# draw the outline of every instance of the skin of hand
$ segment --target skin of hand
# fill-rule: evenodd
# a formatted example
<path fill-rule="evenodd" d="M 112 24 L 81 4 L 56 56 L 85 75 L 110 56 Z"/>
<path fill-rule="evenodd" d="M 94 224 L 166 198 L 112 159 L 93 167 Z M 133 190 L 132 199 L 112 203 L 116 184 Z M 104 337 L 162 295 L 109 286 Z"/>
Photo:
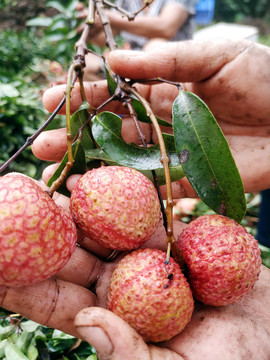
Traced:
<path fill-rule="evenodd" d="M 125 78 L 144 79 L 151 79 L 158 77 L 181 82 L 184 89 L 193 92 L 205 101 L 216 118 L 226 137 L 243 180 L 245 192 L 256 192 L 270 187 L 270 144 L 269 140 L 270 132 L 270 71 L 266 65 L 270 60 L 270 48 L 244 40 L 240 41 L 223 40 L 209 41 L 192 41 L 167 43 L 159 47 L 146 52 L 125 51 L 119 50 L 111 52 L 108 56 L 109 65 L 114 72 Z M 136 88 L 149 102 L 156 115 L 171 122 L 171 114 L 172 104 L 178 93 L 177 87 L 163 83 L 152 85 L 136 84 Z M 32 149 L 35 155 L 43 160 L 56 161 L 61 161 L 67 147 L 65 129 L 42 133 L 33 144 Z M 85 89 L 88 102 L 95 108 L 109 97 L 105 81 L 85 83 Z M 65 89 L 65 85 L 54 87 L 46 91 L 43 98 L 44 105 L 47 110 L 53 111 L 62 97 Z M 185 178 L 173 183 L 173 195 L 174 199 L 197 196 Z M 127 117 L 123 119 L 122 136 L 128 142 L 139 143 L 137 134 L 131 118 Z M 149 124 L 141 124 L 148 143 L 157 143 L 156 135 L 152 128 Z M 82 102 L 79 89 L 76 85 L 72 92 L 71 105 L 72 111 L 76 110 Z M 112 111 L 125 115 L 126 111 L 119 102 L 115 102 L 103 109 Z M 49 177 L 55 168 L 48 168 L 44 177 Z M 62 113 L 66 112 L 64 107 Z"/>
<path fill-rule="evenodd" d="M 17 288 L 0 287 L 0 306 L 6 309 L 20 314 L 41 324 L 58 329 L 87 341 L 97 350 L 99 360 L 139 359 L 150 360 L 199 360 L 203 359 L 212 360 L 238 360 L 242 359 L 257 360 L 268 360 L 270 356 L 270 345 L 269 341 L 270 327 L 270 270 L 263 266 L 259 279 L 250 293 L 234 304 L 223 307 L 212 307 L 196 303 L 194 313 L 190 322 L 183 332 L 167 342 L 156 344 L 146 344 L 138 333 L 119 317 L 104 308 L 106 304 L 107 292 L 112 272 L 115 266 L 124 253 L 120 254 L 112 263 L 101 260 L 111 252 L 79 234 L 79 244 L 67 265 L 54 277 L 35 285 Z M 166 249 L 164 228 L 161 222 L 154 235 L 145 243 L 143 247 Z M 69 209 L 69 199 L 59 194 L 54 194 L 56 203 L 66 209 Z M 182 231 L 186 224 L 177 221 L 174 228 L 176 238 Z M 68 179 L 68 186 L 71 191 L 77 179 L 77 175 Z"/>

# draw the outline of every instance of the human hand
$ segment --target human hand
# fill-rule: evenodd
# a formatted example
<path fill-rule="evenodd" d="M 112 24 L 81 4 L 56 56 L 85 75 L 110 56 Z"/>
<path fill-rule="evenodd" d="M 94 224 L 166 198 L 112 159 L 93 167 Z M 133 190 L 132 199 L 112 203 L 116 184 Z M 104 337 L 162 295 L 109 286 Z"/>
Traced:
<path fill-rule="evenodd" d="M 78 240 L 79 244 L 67 265 L 54 277 L 36 285 L 14 288 L 0 287 L 1 307 L 20 314 L 41 324 L 58 329 L 87 341 L 97 350 L 100 359 L 145 359 L 182 360 L 186 358 L 193 360 L 199 360 L 203 358 L 210 360 L 215 359 L 238 360 L 248 355 L 249 360 L 259 359 L 266 360 L 270 355 L 270 347 L 268 339 L 270 328 L 270 281 L 270 270 L 262 266 L 260 277 L 253 290 L 240 301 L 234 304 L 224 307 L 214 307 L 196 304 L 194 313 L 190 322 L 183 332 L 167 342 L 154 345 L 145 343 L 139 334 L 120 318 L 106 309 L 107 292 L 112 272 L 115 266 L 124 253 L 120 254 L 114 261 L 110 263 L 103 259 L 109 256 L 110 251 L 101 247 L 89 239 L 79 234 Z M 154 234 L 143 246 L 166 250 L 165 231 L 161 222 Z M 55 194 L 55 202 L 66 209 L 69 209 L 69 199 L 59 194 Z M 186 225 L 177 221 L 174 226 L 176 238 L 180 234 Z M 78 177 L 69 177 L 67 185 L 71 191 Z"/>
<path fill-rule="evenodd" d="M 190 41 L 175 43 L 169 43 L 157 49 L 148 52 L 120 51 L 111 52 L 108 56 L 108 61 L 113 71 L 124 77 L 140 79 L 149 79 L 157 76 L 171 80 L 182 82 L 184 88 L 197 94 L 206 102 L 217 119 L 227 139 L 242 178 L 246 192 L 256 192 L 270 187 L 270 180 L 268 175 L 270 170 L 270 163 L 267 159 L 270 155 L 270 145 L 269 141 L 270 127 L 270 104 L 268 100 L 270 93 L 268 84 L 270 75 L 269 70 L 264 64 L 270 61 L 270 48 L 246 41 L 235 42 L 227 40 L 206 42 Z M 136 85 L 137 89 L 149 102 L 156 115 L 167 121 L 171 121 L 171 114 L 172 104 L 177 95 L 178 91 L 175 86 L 163 83 L 154 85 Z M 53 161 L 60 161 L 66 150 L 66 142 L 65 129 L 51 132 L 43 132 L 34 143 L 32 148 L 35 155 L 41 159 Z M 106 81 L 101 81 L 96 83 L 86 83 L 85 88 L 87 100 L 92 106 L 97 107 L 109 97 Z M 58 104 L 65 90 L 65 86 L 52 88 L 45 92 L 43 100 L 45 107 L 52 112 Z M 173 183 L 173 198 L 197 196 L 185 178 Z M 127 142 L 133 142 L 138 144 L 138 137 L 132 119 L 127 117 L 123 120 L 122 135 Z M 142 127 L 148 143 L 157 143 L 156 135 L 150 125 L 143 123 Z M 72 91 L 71 106 L 72 111 L 76 110 L 82 102 L 78 86 Z M 105 108 L 120 114 L 127 112 L 119 102 L 115 102 Z M 50 169 L 44 177 L 48 178 Z"/>

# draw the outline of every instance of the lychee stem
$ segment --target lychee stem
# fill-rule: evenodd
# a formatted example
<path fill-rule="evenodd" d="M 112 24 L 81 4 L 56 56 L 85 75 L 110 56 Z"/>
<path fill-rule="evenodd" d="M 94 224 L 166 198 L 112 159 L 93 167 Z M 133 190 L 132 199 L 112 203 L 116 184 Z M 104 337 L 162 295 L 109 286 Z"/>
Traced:
<path fill-rule="evenodd" d="M 166 185 L 166 197 L 167 203 L 165 212 L 167 216 L 167 230 L 166 228 L 167 236 L 166 241 L 168 245 L 167 254 L 167 259 L 171 249 L 170 243 L 171 244 L 175 242 L 173 231 L 173 210 L 174 202 L 172 196 L 172 190 L 170 172 L 169 167 L 170 159 L 167 154 L 165 143 L 157 120 L 149 104 L 144 97 L 139 94 L 134 88 L 125 82 L 120 82 L 121 89 L 127 93 L 130 93 L 137 97 L 144 107 L 156 131 L 158 139 L 161 155 L 160 162 L 162 163 L 164 170 Z"/>
<path fill-rule="evenodd" d="M 78 64 L 73 63 L 70 67 L 68 72 L 66 88 L 65 94 L 66 98 L 66 130 L 67 134 L 68 156 L 68 160 L 63 170 L 60 175 L 52 184 L 49 189 L 49 194 L 52 196 L 55 191 L 59 188 L 66 178 L 69 172 L 73 165 L 74 161 L 73 153 L 72 149 L 72 145 L 71 122 L 71 118 L 70 103 L 71 91 L 74 86 L 73 83 L 72 78 L 73 80 L 73 74 L 77 65 Z"/>

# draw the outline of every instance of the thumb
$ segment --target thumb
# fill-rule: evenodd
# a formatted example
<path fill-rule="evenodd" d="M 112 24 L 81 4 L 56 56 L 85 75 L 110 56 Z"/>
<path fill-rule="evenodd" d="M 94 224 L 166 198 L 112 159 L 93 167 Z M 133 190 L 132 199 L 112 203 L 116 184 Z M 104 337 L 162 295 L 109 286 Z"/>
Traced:
<path fill-rule="evenodd" d="M 146 360 L 149 359 L 149 352 L 148 347 L 139 334 L 125 322 L 120 318 L 111 312 L 107 310 L 97 307 L 91 307 L 83 310 L 78 313 L 75 319 L 75 325 L 79 334 L 80 334 L 82 338 L 93 346 L 97 352 L 99 360 L 114 360 L 125 359 L 136 360 L 142 359 Z"/>
<path fill-rule="evenodd" d="M 124 78 L 141 79 L 149 79 L 159 77 L 169 80 L 179 82 L 197 82 L 207 79 L 217 72 L 226 64 L 234 59 L 247 48 L 248 44 L 247 40 L 235 41 L 227 39 L 215 40 L 201 41 L 197 40 L 174 42 L 169 42 L 147 51 L 137 51 L 117 50 L 110 53 L 108 57 L 108 61 L 111 68 L 114 72 Z"/>

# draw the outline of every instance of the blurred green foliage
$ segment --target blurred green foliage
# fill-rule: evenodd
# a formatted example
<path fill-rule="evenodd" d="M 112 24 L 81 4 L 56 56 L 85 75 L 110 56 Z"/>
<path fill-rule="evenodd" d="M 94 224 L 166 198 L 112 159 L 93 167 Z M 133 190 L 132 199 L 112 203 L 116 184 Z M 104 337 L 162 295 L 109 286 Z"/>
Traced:
<path fill-rule="evenodd" d="M 266 18 L 270 16 L 270 5 L 269 0 L 216 0 L 215 3 L 215 16 L 214 14 L 215 21 L 222 21 L 233 22 L 247 17 L 252 18 Z"/>
<path fill-rule="evenodd" d="M 53 16 L 41 16 L 31 19 L 27 23 L 27 25 L 32 28 L 37 28 L 43 30 L 42 35 L 51 46 L 50 51 L 52 57 L 64 66 L 68 66 L 72 60 L 74 54 L 76 41 L 79 39 L 79 35 L 76 30 L 81 20 L 77 20 L 77 12 L 76 7 L 79 0 L 68 0 L 64 2 L 58 1 L 50 1 L 46 2 L 47 7 L 55 9 L 57 13 Z"/>
<path fill-rule="evenodd" d="M 42 326 L 30 320 L 23 318 L 17 314 L 11 314 L 4 309 L 0 309 L 0 359 L 11 360 L 93 360 L 97 360 L 97 356 L 93 347 L 87 343 L 79 340 L 58 330 L 54 330 L 50 328 Z"/>
<path fill-rule="evenodd" d="M 37 73 L 33 70 L 37 65 L 38 62 L 43 60 L 47 53 L 48 47 L 44 42 L 40 41 L 32 31 L 24 31 L 19 33 L 9 29 L 0 33 L 0 163 L 4 162 L 24 144 L 27 137 L 33 134 L 40 126 L 44 120 L 45 112 L 41 104 L 40 93 L 40 83 L 36 83 L 36 79 L 41 73 Z M 31 176 L 35 177 L 40 175 L 38 169 L 40 161 L 34 157 L 29 148 L 10 166 L 9 171 L 19 171 Z"/>

